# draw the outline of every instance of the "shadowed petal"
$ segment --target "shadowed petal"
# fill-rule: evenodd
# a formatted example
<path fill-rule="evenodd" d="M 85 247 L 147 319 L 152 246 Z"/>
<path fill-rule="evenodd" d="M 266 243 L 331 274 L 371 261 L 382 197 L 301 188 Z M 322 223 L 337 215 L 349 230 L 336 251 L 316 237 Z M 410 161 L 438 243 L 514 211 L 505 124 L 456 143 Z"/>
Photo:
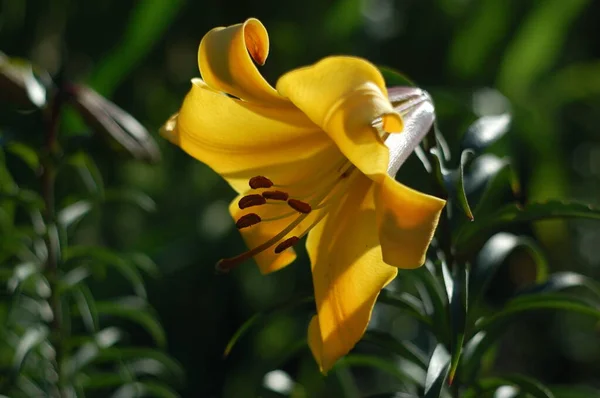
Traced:
<path fill-rule="evenodd" d="M 310 325 L 308 336 L 310 348 L 323 373 L 327 372 L 341 356 L 347 354 L 363 335 L 370 319 L 372 310 L 380 290 L 390 282 L 397 274 L 397 269 L 386 264 L 382 260 L 377 231 L 373 195 L 373 182 L 363 175 L 357 175 L 344 201 L 310 232 L 306 245 L 311 260 L 317 312 Z"/>
<path fill-rule="evenodd" d="M 211 89 L 200 79 L 194 79 L 191 90 L 186 97 L 178 115 L 169 120 L 162 130 L 162 134 L 197 159 L 208 165 L 227 180 L 238 193 L 248 190 L 248 179 L 257 175 L 266 175 L 278 184 L 291 184 L 315 174 L 330 162 L 335 156 L 340 157 L 339 152 L 331 140 L 296 108 L 283 108 L 254 104 L 230 98 Z"/>
<path fill-rule="evenodd" d="M 434 233 L 442 210 L 446 202 L 441 199 L 421 193 L 396 182 L 393 178 L 386 176 L 382 183 L 377 185 L 375 192 L 375 198 L 377 218 L 378 235 L 382 250 L 383 260 L 388 264 L 401 268 L 416 268 L 424 264 L 426 252 Z"/>
<path fill-rule="evenodd" d="M 220 27 L 213 29 L 206 34 L 202 40 L 199 49 L 198 58 L 199 66 L 202 77 L 207 84 L 215 89 L 229 94 L 244 100 L 260 103 L 273 103 L 285 106 L 290 104 L 262 77 L 252 60 L 263 66 L 269 53 L 269 39 L 266 29 L 259 20 L 251 18 L 243 23 L 225 27 Z"/>
<path fill-rule="evenodd" d="M 316 124 L 323 128 L 340 149 L 343 154 L 366 175 L 375 180 L 383 178 L 387 169 L 389 157 L 388 151 L 373 124 L 377 118 L 382 118 L 384 132 L 401 132 L 404 125 L 399 114 L 395 112 L 387 97 L 384 79 L 375 66 L 361 59 L 350 57 L 329 57 L 311 66 L 294 70 L 282 76 L 277 83 L 277 88 L 280 93 L 288 98 Z"/>

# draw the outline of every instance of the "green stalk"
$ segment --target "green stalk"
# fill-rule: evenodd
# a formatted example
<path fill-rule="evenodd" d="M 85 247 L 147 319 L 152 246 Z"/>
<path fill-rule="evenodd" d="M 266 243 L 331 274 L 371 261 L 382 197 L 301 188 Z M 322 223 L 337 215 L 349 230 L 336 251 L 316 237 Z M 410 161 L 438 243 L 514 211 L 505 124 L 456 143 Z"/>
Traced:
<path fill-rule="evenodd" d="M 58 376 L 58 382 L 53 391 L 53 396 L 62 397 L 62 376 L 61 371 L 64 354 L 63 349 L 62 311 L 60 295 L 58 293 L 58 286 L 60 250 L 57 234 L 52 233 L 56 230 L 55 191 L 54 193 L 56 170 L 55 159 L 57 152 L 57 141 L 60 119 L 61 109 L 64 101 L 62 89 L 59 89 L 52 101 L 49 111 L 46 116 L 45 127 L 45 137 L 42 160 L 41 186 L 44 203 L 44 218 L 46 229 L 44 238 L 48 253 L 45 268 L 45 273 L 51 288 L 51 295 L 49 300 L 53 316 L 50 326 L 51 332 L 51 342 L 55 350 L 55 364 Z"/>

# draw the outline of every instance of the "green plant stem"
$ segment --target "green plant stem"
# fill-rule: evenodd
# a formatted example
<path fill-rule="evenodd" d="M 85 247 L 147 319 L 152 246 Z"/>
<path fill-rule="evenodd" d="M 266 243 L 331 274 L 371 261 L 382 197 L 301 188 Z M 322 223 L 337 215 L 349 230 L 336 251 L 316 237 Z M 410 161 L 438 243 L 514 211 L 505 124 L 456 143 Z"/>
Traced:
<path fill-rule="evenodd" d="M 52 237 L 52 228 L 56 225 L 55 200 L 55 191 L 54 193 L 56 169 L 54 162 L 57 150 L 57 140 L 63 97 L 60 89 L 53 99 L 49 112 L 46 117 L 44 152 L 41 177 L 42 191 L 44 202 L 44 219 L 46 227 L 45 242 L 47 249 L 47 260 L 45 266 L 45 272 L 51 287 L 50 305 L 53 313 L 53 318 L 50 325 L 51 331 L 51 341 L 56 353 L 55 359 L 58 378 L 57 388 L 53 392 L 56 397 L 62 397 L 61 386 L 62 382 L 61 375 L 63 356 L 63 346 L 62 313 L 61 302 L 57 286 L 60 252 L 60 246 Z"/>
<path fill-rule="evenodd" d="M 432 166 L 432 170 L 434 195 L 447 200 L 448 194 L 444 182 L 442 172 L 444 159 L 434 134 L 430 132 L 423 141 L 423 149 L 429 161 Z M 459 272 L 454 254 L 452 238 L 452 233 L 448 211 L 448 205 L 443 210 L 439 220 L 436 236 L 440 249 L 442 250 L 447 267 L 454 273 Z M 453 398 L 460 398 L 460 390 L 459 377 L 454 373 L 449 389 Z M 438 147 L 438 159 L 431 151 L 434 147 Z M 452 323 L 452 313 L 449 314 L 448 322 Z M 459 347 L 449 347 L 452 351 L 460 349 Z M 452 338 L 452 345 L 454 345 L 454 339 Z M 458 373 L 458 368 L 455 373 Z"/>

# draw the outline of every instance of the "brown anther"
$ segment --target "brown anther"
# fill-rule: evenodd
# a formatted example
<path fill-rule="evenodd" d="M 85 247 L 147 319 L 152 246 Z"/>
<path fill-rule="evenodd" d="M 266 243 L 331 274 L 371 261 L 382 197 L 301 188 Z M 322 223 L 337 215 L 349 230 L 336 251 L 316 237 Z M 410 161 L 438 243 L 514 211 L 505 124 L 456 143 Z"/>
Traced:
<path fill-rule="evenodd" d="M 299 237 L 295 236 L 293 236 L 278 244 L 274 250 L 275 253 L 278 254 L 291 247 L 296 244 L 299 240 Z"/>
<path fill-rule="evenodd" d="M 273 186 L 273 182 L 269 179 L 267 177 L 261 176 L 254 176 L 256 177 L 252 177 L 249 181 L 249 184 L 250 188 L 254 189 L 263 188 L 269 188 Z"/>
<path fill-rule="evenodd" d="M 265 199 L 278 200 L 283 201 L 287 201 L 289 197 L 289 195 L 285 192 L 277 190 L 273 190 L 275 191 L 265 191 L 261 194 Z"/>
<path fill-rule="evenodd" d="M 239 229 L 246 228 L 261 222 L 261 217 L 258 215 L 254 213 L 250 213 L 243 216 L 239 219 L 238 219 L 236 223 L 236 227 Z"/>
<path fill-rule="evenodd" d="M 297 211 L 301 213 L 306 214 L 310 213 L 312 209 L 310 204 L 307 203 L 296 199 L 289 199 L 287 202 L 290 207 Z"/>
<path fill-rule="evenodd" d="M 232 261 L 229 259 L 221 259 L 216 263 L 215 267 L 215 271 L 219 273 L 226 273 L 228 272 L 236 266 L 238 265 L 238 261 Z"/>
<path fill-rule="evenodd" d="M 243 197 L 239 200 L 238 205 L 240 209 L 244 209 L 249 207 L 261 205 L 265 204 L 266 202 L 265 198 L 259 194 L 251 194 Z"/>

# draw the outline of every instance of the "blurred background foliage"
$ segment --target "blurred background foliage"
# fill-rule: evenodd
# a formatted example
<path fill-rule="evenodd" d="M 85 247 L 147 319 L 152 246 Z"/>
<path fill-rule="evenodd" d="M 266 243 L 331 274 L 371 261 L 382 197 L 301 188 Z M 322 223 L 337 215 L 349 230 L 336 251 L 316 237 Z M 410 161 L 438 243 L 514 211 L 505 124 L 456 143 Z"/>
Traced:
<path fill-rule="evenodd" d="M 272 84 L 281 73 L 331 54 L 353 54 L 401 71 L 432 94 L 436 104 L 438 127 L 448 142 L 454 168 L 459 164 L 462 135 L 476 118 L 510 109 L 513 116 L 510 133 L 490 147 L 489 152 L 501 158 L 509 155 L 522 189 L 514 189 L 520 202 L 575 199 L 598 206 L 600 190 L 600 140 L 597 123 L 600 112 L 600 36 L 595 33 L 600 11 L 600 3 L 589 0 L 396 0 L 215 1 L 151 0 L 146 1 L 0 0 L 0 50 L 9 56 L 27 59 L 49 74 L 89 86 L 134 116 L 157 138 L 162 160 L 154 165 L 124 156 L 91 137 L 84 119 L 72 110 L 65 115 L 60 134 L 95 159 L 104 186 L 143 192 L 156 202 L 152 213 L 130 203 L 109 202 L 83 218 L 71 240 L 79 244 L 104 246 L 119 252 L 147 254 L 157 265 L 159 277 L 145 277 L 148 298 L 166 332 L 166 350 L 185 368 L 186 380 L 179 389 L 183 396 L 242 397 L 262 384 L 283 386 L 289 373 L 305 387 L 304 396 L 340 396 L 347 393 L 349 373 L 340 371 L 323 380 L 303 342 L 310 308 L 276 311 L 247 331 L 225 359 L 224 348 L 239 327 L 255 313 L 311 294 L 311 279 L 306 255 L 287 268 L 265 278 L 254 265 L 248 263 L 226 277 L 213 274 L 217 259 L 245 250 L 226 208 L 234 193 L 215 173 L 157 136 L 160 125 L 176 110 L 189 87 L 189 80 L 198 74 L 196 56 L 200 38 L 212 27 L 238 23 L 253 15 L 266 25 L 271 39 L 271 54 L 262 72 Z M 550 384 L 583 384 L 600 387 L 600 330 L 596 321 L 573 314 L 549 311 L 525 317 L 506 330 L 496 352 L 495 371 L 527 374 Z M 535 238 L 550 271 L 574 271 L 596 279 L 600 276 L 600 229 L 596 220 L 553 220 L 510 226 L 510 233 Z M 516 251 L 508 256 L 486 296 L 489 306 L 500 306 L 512 292 L 536 279 L 531 256 Z M 3 107 L 0 141 L 22 140 L 33 146 L 41 142 L 37 125 L 21 113 Z M 372 325 L 391 329 L 397 337 L 418 342 L 423 338 L 418 327 L 404 316 L 383 311 L 377 311 Z M 13 178 L 29 189 L 38 190 L 36 177 L 19 156 L 7 157 Z M 93 287 L 99 297 L 116 297 L 128 289 L 118 274 L 108 273 L 103 283 Z M 400 179 L 409 186 L 423 189 L 423 166 L 413 157 L 401 171 Z M 357 391 L 374 391 L 380 379 L 369 377 L 371 370 L 360 368 Z M 129 340 L 137 346 L 152 345 L 152 338 L 141 328 L 132 327 Z M 57 197 L 67 198 L 75 183 L 67 179 L 57 185 Z M 410 278 L 400 275 L 396 288 L 407 285 Z M 368 343 L 360 343 L 357 350 L 369 352 Z M 267 373 L 280 368 L 288 373 Z"/>

